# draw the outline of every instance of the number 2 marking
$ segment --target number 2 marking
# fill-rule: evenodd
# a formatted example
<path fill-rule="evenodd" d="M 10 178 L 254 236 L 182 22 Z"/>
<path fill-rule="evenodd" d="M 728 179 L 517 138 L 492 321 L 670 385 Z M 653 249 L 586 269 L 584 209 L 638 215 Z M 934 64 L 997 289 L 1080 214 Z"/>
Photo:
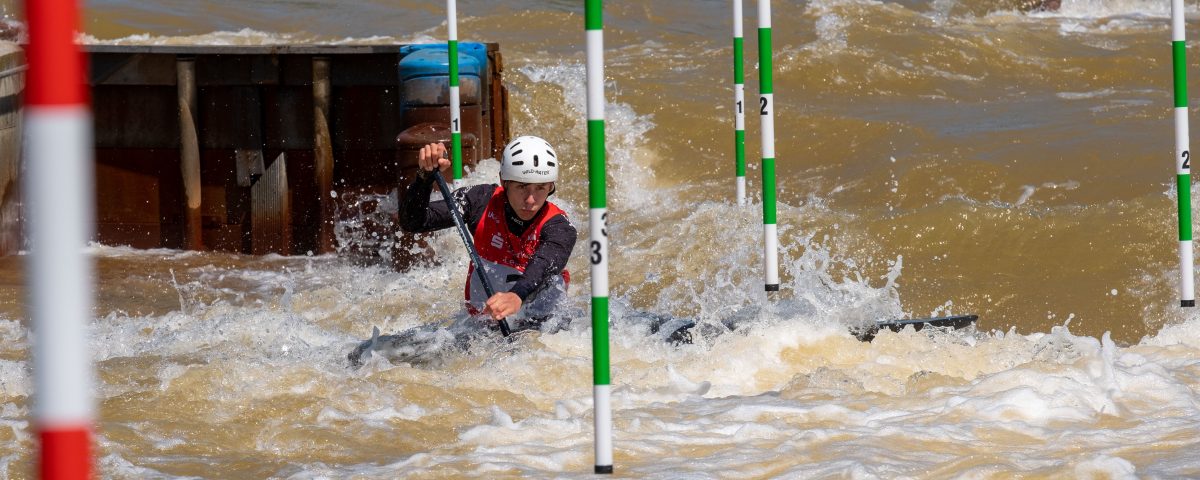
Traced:
<path fill-rule="evenodd" d="M 760 114 L 763 115 L 767 115 L 768 113 L 767 109 L 768 105 L 768 101 L 766 97 L 760 97 Z"/>
<path fill-rule="evenodd" d="M 1183 161 L 1182 169 L 1190 169 L 1190 155 L 1189 151 L 1185 150 L 1181 154 Z"/>

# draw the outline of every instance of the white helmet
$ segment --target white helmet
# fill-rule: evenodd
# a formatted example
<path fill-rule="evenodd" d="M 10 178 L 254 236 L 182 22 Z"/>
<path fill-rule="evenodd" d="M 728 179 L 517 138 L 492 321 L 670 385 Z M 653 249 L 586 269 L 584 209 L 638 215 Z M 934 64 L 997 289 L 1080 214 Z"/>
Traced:
<path fill-rule="evenodd" d="M 558 160 L 555 153 L 550 144 L 540 137 L 532 136 L 519 136 L 508 143 L 504 149 L 501 164 L 500 175 L 501 181 L 514 181 L 526 183 L 541 183 L 556 182 L 558 178 Z"/>

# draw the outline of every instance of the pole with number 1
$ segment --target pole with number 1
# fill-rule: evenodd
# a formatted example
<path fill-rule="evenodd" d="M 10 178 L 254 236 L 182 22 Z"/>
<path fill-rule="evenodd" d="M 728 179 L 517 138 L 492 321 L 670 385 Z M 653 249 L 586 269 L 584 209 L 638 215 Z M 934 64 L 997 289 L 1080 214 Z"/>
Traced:
<path fill-rule="evenodd" d="M 460 88 L 456 4 L 456 0 L 447 0 L 448 30 L 448 48 L 450 111 L 451 115 L 450 125 L 451 129 L 451 154 L 452 172 L 455 186 L 459 186 L 463 175 L 461 129 Z"/>

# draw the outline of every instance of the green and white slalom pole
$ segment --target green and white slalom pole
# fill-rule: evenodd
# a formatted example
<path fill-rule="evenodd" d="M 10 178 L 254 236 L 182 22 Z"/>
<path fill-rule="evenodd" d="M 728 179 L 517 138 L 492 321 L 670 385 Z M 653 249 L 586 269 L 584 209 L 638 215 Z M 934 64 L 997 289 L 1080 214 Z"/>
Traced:
<path fill-rule="evenodd" d="M 745 175 L 746 168 L 745 155 L 744 75 L 743 58 L 743 15 L 742 0 L 733 0 L 733 43 L 734 73 L 735 115 L 735 156 L 736 196 L 738 205 L 745 205 L 746 180 Z"/>
<path fill-rule="evenodd" d="M 461 133 L 460 88 L 457 25 L 456 0 L 447 0 L 448 24 L 447 22 L 448 36 L 449 90 L 451 119 L 450 123 L 451 131 L 451 161 L 455 187 L 461 186 L 463 173 Z"/>
<path fill-rule="evenodd" d="M 593 347 L 595 451 L 595 474 L 613 474 L 611 392 L 609 345 L 609 319 L 608 254 L 605 162 L 606 158 L 605 134 L 602 0 L 585 0 L 585 20 L 587 63 L 587 118 L 589 175 L 590 235 Z"/>
<path fill-rule="evenodd" d="M 762 141 L 763 209 L 765 248 L 764 252 L 765 290 L 771 292 L 779 290 L 778 258 L 778 236 L 776 222 L 776 185 L 775 162 L 772 43 L 770 0 L 760 0 L 758 7 L 758 28 L 760 75 L 760 108 Z"/>
<path fill-rule="evenodd" d="M 1180 270 L 1181 274 L 1180 295 L 1182 307 L 1194 307 L 1193 254 L 1191 217 L 1189 136 L 1185 52 L 1185 14 L 1183 0 L 1172 0 L 1172 40 L 1174 79 L 1174 113 L 1176 152 L 1177 193 L 1178 201 Z"/>

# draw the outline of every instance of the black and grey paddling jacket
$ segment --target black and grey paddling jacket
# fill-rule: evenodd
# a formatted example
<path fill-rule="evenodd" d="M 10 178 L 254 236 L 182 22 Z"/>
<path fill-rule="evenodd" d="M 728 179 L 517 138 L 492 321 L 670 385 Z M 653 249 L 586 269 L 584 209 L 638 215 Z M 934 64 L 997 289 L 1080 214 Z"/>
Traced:
<path fill-rule="evenodd" d="M 451 193 L 462 212 L 467 227 L 478 237 L 488 205 L 496 195 L 501 195 L 499 202 L 503 204 L 504 220 L 503 225 L 511 235 L 522 238 L 528 229 L 540 224 L 540 230 L 536 237 L 536 246 L 524 266 L 523 275 L 504 274 L 493 283 L 497 285 L 509 285 L 508 291 L 517 295 L 524 303 L 551 284 L 565 290 L 564 270 L 577 238 L 577 231 L 564 213 L 548 201 L 534 217 L 527 221 L 521 220 L 505 199 L 502 187 L 494 184 L 460 188 Z M 432 176 L 422 171 L 405 192 L 400 215 L 401 228 L 410 233 L 428 232 L 453 227 L 454 221 L 445 201 L 430 202 L 433 180 Z M 485 261 L 502 262 L 501 258 L 490 258 L 485 247 L 479 252 Z M 512 270 L 501 268 L 497 273 Z M 476 246 L 481 241 L 491 241 L 476 239 Z M 473 297 L 468 289 L 468 298 Z"/>

